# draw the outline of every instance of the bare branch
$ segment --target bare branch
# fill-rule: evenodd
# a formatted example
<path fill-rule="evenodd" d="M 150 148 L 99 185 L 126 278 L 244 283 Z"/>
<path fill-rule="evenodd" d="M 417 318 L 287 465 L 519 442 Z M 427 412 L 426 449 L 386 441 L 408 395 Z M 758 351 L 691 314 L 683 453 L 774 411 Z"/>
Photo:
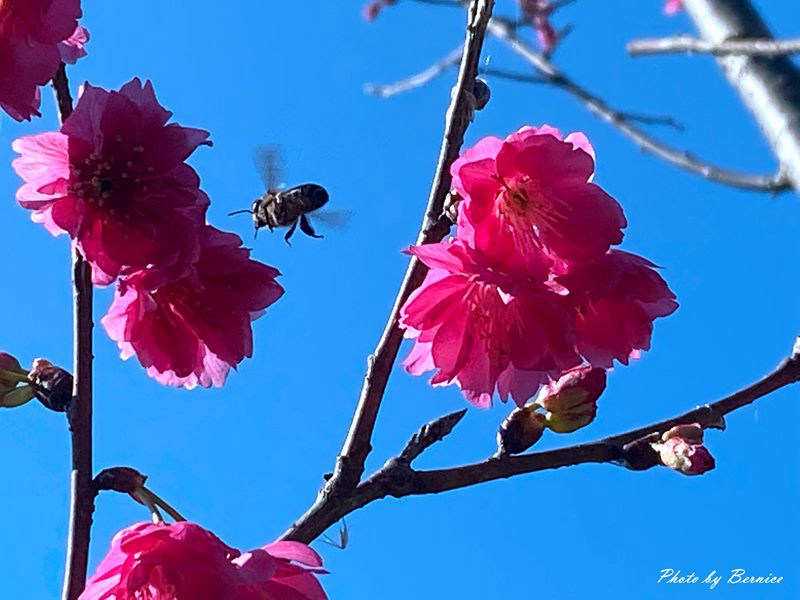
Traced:
<path fill-rule="evenodd" d="M 338 512 L 337 499 L 350 494 L 360 481 L 364 471 L 365 461 L 371 449 L 371 440 L 380 405 L 403 338 L 402 332 L 398 325 L 400 310 L 411 292 L 422 283 L 427 269 L 418 259 L 412 257 L 384 331 L 374 353 L 370 356 L 360 398 L 346 439 L 339 455 L 333 472 L 312 506 L 289 530 L 283 537 L 297 539 L 307 537 L 313 529 L 315 538 L 322 530 L 316 532 L 316 525 Z M 450 221 L 442 218 L 444 204 L 451 186 L 450 165 L 458 156 L 466 130 L 472 118 L 474 103 L 473 89 L 484 39 L 495 0 L 472 0 L 467 13 L 466 37 L 458 76 L 446 115 L 444 136 L 427 205 L 416 244 L 439 242 L 450 231 Z"/>
<path fill-rule="evenodd" d="M 684 125 L 672 117 L 667 115 L 653 115 L 642 113 L 626 111 L 616 111 L 621 118 L 627 121 L 633 121 L 650 125 L 662 125 L 671 127 L 680 131 L 684 130 Z M 493 68 L 481 68 L 481 74 L 523 83 L 528 83 L 536 85 L 548 84 L 552 83 L 550 79 L 543 77 L 501 69 Z"/>
<path fill-rule="evenodd" d="M 489 67 L 482 67 L 479 72 L 483 75 L 490 76 L 517 82 L 534 84 L 535 85 L 548 84 L 549 80 L 545 78 L 532 75 L 504 69 Z"/>
<path fill-rule="evenodd" d="M 372 502 L 389 496 L 398 497 L 439 493 L 524 474 L 587 463 L 613 463 L 634 470 L 642 470 L 658 464 L 651 460 L 629 461 L 631 451 L 637 444 L 644 445 L 677 424 L 699 423 L 705 428 L 724 429 L 724 416 L 784 387 L 800 381 L 800 360 L 796 347 L 791 357 L 785 360 L 770 374 L 759 381 L 714 403 L 701 406 L 678 416 L 593 442 L 547 451 L 511 456 L 494 456 L 474 464 L 435 470 L 414 470 L 401 454 L 387 461 L 384 466 L 354 489 L 325 504 L 324 509 L 308 518 L 301 527 L 294 527 L 285 533 L 283 538 L 309 543 L 344 516 Z M 412 437 L 405 449 L 416 444 L 416 440 L 433 421 Z M 440 419 L 446 421 L 458 413 Z"/>
<path fill-rule="evenodd" d="M 758 57 L 728 55 L 716 58 L 729 82 L 754 117 L 786 176 L 795 190 L 800 191 L 800 69 L 788 56 Z M 771 39 L 773 35 L 750 0 L 684 0 L 683 4 L 688 15 L 692 19 L 702 38 L 711 43 L 720 43 L 735 39 Z"/>
<path fill-rule="evenodd" d="M 67 414 L 71 438 L 72 461 L 69 527 L 64 585 L 62 593 L 62 600 L 76 600 L 85 586 L 93 511 L 96 492 L 92 482 L 92 373 L 93 291 L 89 264 L 85 262 L 77 248 L 73 248 L 72 267 L 73 278 L 74 346 L 74 380 L 73 395 Z M 72 113 L 72 102 L 65 66 L 62 62 L 52 81 L 62 123 Z"/>
<path fill-rule="evenodd" d="M 777 40 L 771 39 L 730 39 L 716 43 L 690 36 L 683 35 L 663 38 L 654 38 L 631 41 L 626 47 L 628 52 L 633 56 L 676 53 L 703 54 L 709 54 L 717 56 L 734 55 L 740 55 L 772 57 L 800 53 L 800 39 Z"/>
<path fill-rule="evenodd" d="M 463 52 L 463 45 L 459 45 L 442 58 L 424 70 L 407 78 L 398 81 L 394 83 L 385 85 L 375 84 L 364 84 L 364 91 L 365 93 L 377 96 L 383 98 L 387 98 L 425 85 L 438 77 L 452 67 L 460 63 Z"/>
<path fill-rule="evenodd" d="M 598 96 L 579 85 L 567 76 L 542 54 L 536 51 L 520 38 L 516 34 L 511 26 L 503 20 L 493 19 L 488 28 L 490 33 L 507 44 L 533 67 L 550 84 L 563 90 L 581 100 L 592 113 L 613 126 L 633 141 L 643 150 L 651 153 L 674 165 L 712 181 L 734 187 L 756 191 L 779 192 L 791 189 L 791 184 L 782 172 L 772 175 L 750 175 L 715 166 L 697 158 L 688 152 L 676 149 L 655 138 L 632 124 L 633 119 L 630 113 L 613 109 Z"/>

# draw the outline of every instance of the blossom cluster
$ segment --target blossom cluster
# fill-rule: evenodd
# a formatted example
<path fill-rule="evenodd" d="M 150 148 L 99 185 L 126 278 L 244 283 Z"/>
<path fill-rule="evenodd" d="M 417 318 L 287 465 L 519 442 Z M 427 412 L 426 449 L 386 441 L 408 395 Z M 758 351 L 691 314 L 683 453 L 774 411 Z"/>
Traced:
<path fill-rule="evenodd" d="M 30 120 L 32 116 L 38 116 L 41 97 L 39 87 L 47 83 L 55 74 L 61 62 L 73 63 L 85 54 L 84 45 L 88 40 L 88 32 L 78 24 L 78 19 L 82 16 L 80 0 L 5 0 L 0 3 L 0 107 L 16 121 Z"/>
<path fill-rule="evenodd" d="M 125 600 L 143 598 L 167 600 L 221 600 L 226 599 L 247 600 L 326 600 L 326 596 L 315 575 L 325 573 L 320 556 L 308 546 L 297 542 L 278 542 L 244 553 L 228 546 L 212 533 L 193 523 L 179 522 L 172 525 L 140 523 L 124 529 L 114 536 L 110 550 L 88 582 L 78 600 Z"/>
<path fill-rule="evenodd" d="M 649 348 L 654 319 L 671 314 L 677 307 L 675 297 L 652 263 L 639 256 L 615 248 L 622 240 L 626 221 L 620 204 L 594 182 L 594 151 L 584 134 L 576 133 L 563 137 L 556 129 L 548 126 L 523 128 L 504 139 L 486 137 L 452 163 L 453 189 L 460 198 L 456 236 L 443 242 L 411 247 L 408 251 L 430 268 L 424 281 L 402 307 L 400 325 L 415 343 L 404 364 L 414 376 L 435 369 L 433 385 L 457 384 L 469 403 L 488 408 L 496 391 L 504 402 L 509 396 L 521 407 L 543 386 L 558 380 L 563 374 L 582 365 L 609 370 L 615 361 L 625 364 Z"/>
<path fill-rule="evenodd" d="M 251 259 L 239 236 L 221 231 L 205 223 L 209 199 L 199 186 L 199 175 L 184 161 L 201 145 L 210 145 L 208 132 L 170 123 L 171 113 L 158 104 L 152 84 L 135 78 L 116 92 L 85 84 L 74 111 L 58 131 L 18 138 L 12 148 L 21 155 L 12 164 L 24 181 L 16 196 L 21 206 L 32 211 L 32 220 L 43 224 L 53 235 L 67 234 L 90 265 L 95 285 L 117 284 L 114 302 L 102 322 L 107 332 L 119 346 L 125 359 L 135 355 L 150 375 L 165 384 L 186 387 L 223 385 L 230 368 L 253 354 L 251 322 L 284 293 L 277 281 L 278 270 Z"/>

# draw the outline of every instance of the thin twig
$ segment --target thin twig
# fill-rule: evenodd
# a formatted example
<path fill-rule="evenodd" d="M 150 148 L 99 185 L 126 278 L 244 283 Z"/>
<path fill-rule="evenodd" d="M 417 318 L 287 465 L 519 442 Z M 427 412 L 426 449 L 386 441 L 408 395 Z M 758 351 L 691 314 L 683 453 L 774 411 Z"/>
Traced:
<path fill-rule="evenodd" d="M 756 191 L 764 191 L 776 193 L 789 190 L 792 186 L 787 178 L 782 172 L 772 175 L 750 175 L 715 166 L 696 157 L 688 152 L 676 149 L 653 137 L 634 125 L 629 113 L 613 109 L 598 96 L 579 85 L 567 76 L 542 54 L 538 52 L 517 36 L 513 28 L 501 19 L 493 19 L 488 28 L 490 33 L 506 43 L 552 85 L 565 91 L 581 100 L 590 111 L 601 119 L 612 125 L 633 141 L 643 150 L 651 153 L 674 165 L 712 181 L 734 187 Z"/>
<path fill-rule="evenodd" d="M 368 365 L 359 401 L 346 439 L 337 460 L 333 473 L 319 494 L 315 503 L 293 526 L 291 531 L 302 537 L 307 523 L 329 513 L 337 497 L 351 493 L 362 478 L 366 458 L 371 450 L 371 440 L 380 405 L 403 338 L 402 332 L 398 325 L 400 309 L 412 291 L 422 283 L 427 269 L 419 260 L 412 258 L 383 333 L 374 353 L 368 359 Z M 474 99 L 472 92 L 487 26 L 491 16 L 494 0 L 472 0 L 467 13 L 467 29 L 460 69 L 445 120 L 445 129 L 435 174 L 423 220 L 417 240 L 418 244 L 438 242 L 449 232 L 449 221 L 440 218 L 446 198 L 451 186 L 450 165 L 457 157 L 472 116 Z"/>
<path fill-rule="evenodd" d="M 463 52 L 463 44 L 450 51 L 447 55 L 424 70 L 407 78 L 398 81 L 394 83 L 385 85 L 368 83 L 364 85 L 364 92 L 373 95 L 383 98 L 387 98 L 425 85 L 445 72 L 450 68 L 460 63 Z"/>
<path fill-rule="evenodd" d="M 633 121 L 649 125 L 659 125 L 668 126 L 680 131 L 684 130 L 683 124 L 678 121 L 673 117 L 666 115 L 652 115 L 643 113 L 628 111 L 616 111 L 620 118 L 629 121 Z M 552 84 L 551 80 L 547 78 L 503 69 L 493 68 L 486 67 L 479 70 L 482 75 L 492 76 L 517 82 L 535 84 L 533 85 Z"/>
<path fill-rule="evenodd" d="M 505 79 L 511 81 L 534 84 L 535 85 L 547 84 L 549 83 L 548 79 L 524 73 L 503 69 L 491 67 L 481 67 L 479 72 L 483 75 Z"/>
<path fill-rule="evenodd" d="M 775 40 L 771 39 L 732 39 L 716 43 L 690 36 L 684 35 L 671 37 L 635 40 L 627 44 L 627 51 L 633 56 L 676 53 L 707 54 L 718 56 L 733 55 L 742 55 L 772 57 L 800 53 L 800 39 Z"/>
<path fill-rule="evenodd" d="M 91 270 L 77 249 L 73 247 L 72 254 L 74 328 L 74 381 L 73 396 L 67 414 L 71 438 L 72 460 L 69 527 L 65 575 L 62 600 L 76 600 L 85 586 L 93 511 L 96 492 L 92 482 L 92 363 L 93 359 L 92 342 L 93 320 Z M 65 66 L 63 62 L 52 81 L 62 123 L 72 113 L 72 102 Z"/>
<path fill-rule="evenodd" d="M 587 463 L 604 463 L 621 464 L 635 470 L 649 467 L 625 465 L 626 449 L 635 442 L 656 437 L 677 424 L 698 423 L 705 428 L 724 428 L 724 416 L 784 387 L 800 381 L 800 359 L 794 352 L 791 357 L 785 360 L 770 374 L 759 381 L 733 394 L 711 404 L 701 406 L 678 416 L 593 442 L 552 450 L 513 456 L 494 456 L 473 464 L 436 470 L 414 470 L 401 454 L 389 460 L 376 472 L 348 493 L 327 504 L 324 511 L 316 514 L 304 522 L 302 528 L 295 527 L 284 533 L 284 538 L 309 543 L 341 518 L 370 503 L 388 496 L 398 497 L 439 493 L 524 474 Z M 423 427 L 409 442 L 405 448 L 413 446 L 426 429 L 435 427 L 438 419 Z"/>

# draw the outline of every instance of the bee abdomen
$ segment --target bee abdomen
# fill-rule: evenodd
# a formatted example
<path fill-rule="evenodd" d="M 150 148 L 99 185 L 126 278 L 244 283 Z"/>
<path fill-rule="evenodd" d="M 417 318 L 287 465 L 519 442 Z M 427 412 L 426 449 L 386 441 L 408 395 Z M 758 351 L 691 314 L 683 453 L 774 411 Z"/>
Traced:
<path fill-rule="evenodd" d="M 328 202 L 329 196 L 325 188 L 317 184 L 309 183 L 298 186 L 301 195 L 303 198 L 307 213 L 320 208 Z"/>

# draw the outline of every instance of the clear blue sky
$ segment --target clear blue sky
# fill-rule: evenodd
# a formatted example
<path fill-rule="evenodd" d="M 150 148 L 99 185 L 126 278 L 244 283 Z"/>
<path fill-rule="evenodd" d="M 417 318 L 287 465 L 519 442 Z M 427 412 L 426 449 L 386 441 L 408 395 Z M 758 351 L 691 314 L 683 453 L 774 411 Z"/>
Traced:
<path fill-rule="evenodd" d="M 150 486 L 185 514 L 243 550 L 270 542 L 307 508 L 339 448 L 360 388 L 366 357 L 378 339 L 407 259 L 400 251 L 415 238 L 434 168 L 453 74 L 410 94 L 383 101 L 362 94 L 365 82 L 389 82 L 421 69 L 453 48 L 462 38 L 463 16 L 452 9 L 401 2 L 370 25 L 361 20 L 361 2 L 169 1 L 108 2 L 85 0 L 85 24 L 92 31 L 89 56 L 69 71 L 72 81 L 115 88 L 134 76 L 152 79 L 159 98 L 181 124 L 210 129 L 215 147 L 199 149 L 191 159 L 213 201 L 208 216 L 214 225 L 251 237 L 249 222 L 225 214 L 248 205 L 261 190 L 250 156 L 258 144 L 281 144 L 286 152 L 286 182 L 318 181 L 330 189 L 331 206 L 355 212 L 347 233 L 327 231 L 324 241 L 297 236 L 291 248 L 266 231 L 254 245 L 254 256 L 281 269 L 287 293 L 256 325 L 256 353 L 221 390 L 172 391 L 149 379 L 135 361 L 123 363 L 102 329 L 96 334 L 96 467 L 129 464 L 150 475 Z M 660 468 L 637 474 L 602 464 L 547 472 L 436 496 L 380 501 L 350 516 L 351 546 L 343 552 L 319 544 L 331 573 L 323 581 L 332 599 L 481 598 L 700 598 L 709 592 L 699 586 L 656 586 L 661 568 L 704 574 L 736 568 L 785 576 L 781 586 L 755 589 L 717 587 L 716 597 L 800 598 L 797 506 L 800 456 L 797 444 L 798 388 L 786 389 L 729 417 L 729 431 L 706 435 L 718 469 L 695 479 Z M 587 133 L 598 153 L 598 181 L 623 204 L 630 224 L 623 247 L 658 262 L 682 305 L 676 314 L 657 322 L 653 349 L 640 360 L 611 373 L 597 421 L 572 436 L 545 436 L 538 449 L 590 440 L 685 411 L 739 388 L 766 373 L 787 353 L 800 326 L 797 244 L 800 210 L 797 195 L 769 196 L 735 191 L 694 178 L 641 153 L 572 99 L 545 87 L 490 81 L 494 98 L 469 131 L 468 142 L 541 122 Z M 576 26 L 556 58 L 576 78 L 621 108 L 676 115 L 688 126 L 684 133 L 662 131 L 665 138 L 730 167 L 769 172 L 776 166 L 757 130 L 710 58 L 628 58 L 623 47 L 630 38 L 686 32 L 691 27 L 686 16 L 664 17 L 659 0 L 617 2 L 582 0 L 562 12 L 557 22 Z M 68 438 L 64 418 L 34 404 L 0 414 L 0 598 L 46 599 L 58 596 L 63 565 L 68 497 Z M 44 118 L 21 126 L 3 116 L 0 137 L 0 252 L 3 262 L 0 345 L 28 363 L 37 355 L 68 366 L 71 361 L 71 316 L 67 240 L 53 238 L 13 202 L 19 181 L 9 165 L 13 138 L 56 127 L 55 109 L 45 92 Z M 456 388 L 435 389 L 397 368 L 381 411 L 370 468 L 380 466 L 425 421 L 465 405 Z M 489 411 L 472 410 L 457 431 L 420 461 L 420 466 L 444 466 L 481 459 L 494 450 L 494 432 L 509 408 L 499 404 Z M 128 498 L 107 492 L 98 499 L 91 562 L 96 566 L 114 532 L 148 515 Z M 757 2 L 780 35 L 800 35 L 796 0 Z M 493 40 L 485 50 L 492 66 L 524 69 L 524 65 Z M 110 288 L 97 293 L 97 319 L 111 302 Z M 513 2 L 505 1 L 496 12 L 509 14 Z"/>

